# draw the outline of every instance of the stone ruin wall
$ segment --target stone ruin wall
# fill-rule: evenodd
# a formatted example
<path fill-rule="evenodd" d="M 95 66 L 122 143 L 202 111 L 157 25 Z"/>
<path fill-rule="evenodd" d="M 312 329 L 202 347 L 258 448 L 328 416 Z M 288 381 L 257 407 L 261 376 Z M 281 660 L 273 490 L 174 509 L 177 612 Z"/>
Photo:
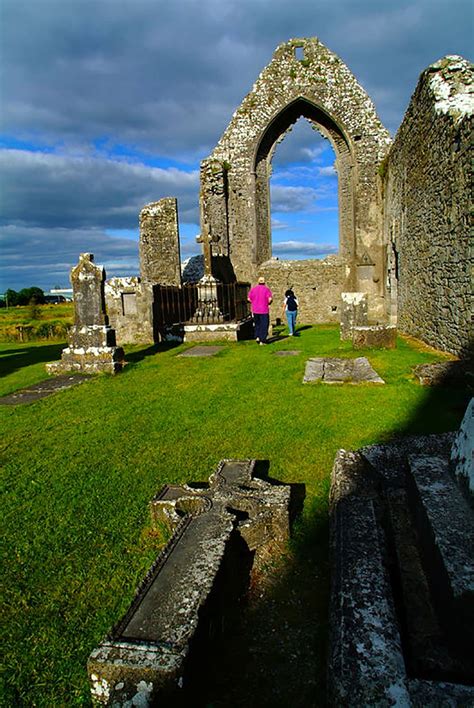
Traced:
<path fill-rule="evenodd" d="M 137 277 L 110 278 L 105 283 L 105 297 L 108 317 L 116 332 L 118 340 L 123 344 L 138 343 L 152 343 L 154 339 L 153 312 L 153 284 L 143 282 Z"/>
<path fill-rule="evenodd" d="M 177 202 L 176 198 L 165 198 L 144 206 L 139 215 L 140 236 L 139 241 L 140 271 L 141 277 L 110 278 L 105 284 L 105 297 L 108 317 L 121 343 L 153 343 L 156 339 L 154 320 L 155 297 L 154 288 L 156 284 L 181 286 L 181 270 Z"/>
<path fill-rule="evenodd" d="M 285 291 L 292 287 L 299 301 L 298 316 L 298 324 L 319 322 L 326 323 L 339 323 L 341 313 L 341 294 L 344 288 L 346 266 L 343 258 L 339 256 L 331 256 L 322 260 L 286 261 L 280 261 L 272 259 L 263 264 L 259 269 L 273 293 L 274 300 L 270 310 L 270 317 L 272 322 L 279 318 L 286 322 L 282 312 L 282 305 Z"/>
<path fill-rule="evenodd" d="M 214 240 L 213 253 L 230 257 L 238 280 L 254 282 L 260 272 L 271 272 L 270 287 L 279 289 L 294 261 L 271 261 L 271 240 L 268 178 L 270 174 L 272 151 L 278 141 L 299 117 L 304 116 L 332 143 L 335 151 L 339 185 L 340 255 L 346 266 L 336 290 L 362 290 L 369 293 L 372 319 L 379 320 L 385 313 L 384 294 L 385 257 L 382 241 L 381 202 L 377 169 L 391 142 L 389 135 L 380 122 L 370 99 L 343 62 L 316 39 L 292 40 L 278 47 L 269 65 L 263 70 L 254 86 L 234 115 L 229 126 L 210 157 L 201 164 L 201 225 L 206 224 Z M 332 302 L 334 292 L 332 275 L 326 282 L 320 277 L 325 268 L 316 268 L 308 292 L 305 280 L 311 280 L 308 274 L 301 284 L 294 283 L 305 302 L 305 320 L 316 322 L 329 320 L 321 317 L 322 308 L 310 305 L 326 298 Z M 314 261 L 307 261 L 304 270 L 309 274 Z M 301 48 L 304 59 L 296 58 L 296 48 Z"/>
<path fill-rule="evenodd" d="M 474 102 L 471 64 L 462 58 L 453 56 L 438 61 L 423 72 L 385 164 L 384 236 L 388 245 L 388 281 L 392 320 L 397 312 L 399 329 L 439 349 L 465 356 L 472 344 L 473 282 L 473 255 L 470 216 L 472 175 L 471 171 L 472 113 Z"/>
<path fill-rule="evenodd" d="M 428 68 L 423 74 L 391 149 L 388 134 L 380 123 L 370 100 L 344 64 L 316 39 L 293 40 L 280 46 L 244 101 L 211 156 L 201 164 L 201 224 L 210 229 L 217 278 L 225 281 L 236 279 L 252 282 L 263 274 L 274 293 L 273 320 L 280 316 L 284 291 L 292 285 L 300 301 L 299 322 L 340 322 L 341 292 L 356 291 L 368 293 L 369 321 L 398 323 L 399 329 L 449 353 L 466 354 L 472 334 L 472 254 L 469 250 L 469 143 L 472 118 L 472 66 L 459 57 L 448 57 Z M 340 254 L 320 260 L 288 261 L 271 258 L 268 181 L 274 147 L 301 114 L 332 141 L 337 157 L 341 235 Z M 153 285 L 181 285 L 179 240 L 176 198 L 167 198 L 145 206 L 140 214 L 140 256 L 141 278 L 109 279 L 105 289 L 108 316 L 121 342 L 153 342 Z M 297 45 L 304 49 L 304 60 L 294 56 Z"/>

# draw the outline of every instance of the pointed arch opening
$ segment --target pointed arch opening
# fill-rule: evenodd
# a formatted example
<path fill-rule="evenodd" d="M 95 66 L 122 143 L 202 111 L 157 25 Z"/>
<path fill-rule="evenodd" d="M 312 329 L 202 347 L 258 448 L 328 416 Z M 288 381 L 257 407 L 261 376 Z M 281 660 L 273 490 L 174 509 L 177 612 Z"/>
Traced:
<path fill-rule="evenodd" d="M 331 142 L 317 130 L 316 126 L 302 117 L 297 120 L 276 143 L 271 156 L 270 179 L 270 209 L 271 253 L 272 257 L 284 260 L 294 260 L 319 259 L 339 252 L 338 205 L 338 180 L 335 165 L 336 156 Z"/>
<path fill-rule="evenodd" d="M 254 261 L 257 266 L 271 258 L 272 252 L 271 205 L 270 196 L 270 179 L 272 158 L 277 144 L 300 118 L 304 118 L 319 131 L 321 135 L 330 141 L 336 157 L 334 166 L 338 180 L 338 212 L 339 254 L 351 258 L 354 252 L 354 215 L 353 170 L 354 162 L 349 143 L 342 130 L 335 120 L 315 104 L 301 97 L 289 104 L 270 121 L 259 143 L 255 156 L 255 187 L 256 233 L 254 248 Z"/>

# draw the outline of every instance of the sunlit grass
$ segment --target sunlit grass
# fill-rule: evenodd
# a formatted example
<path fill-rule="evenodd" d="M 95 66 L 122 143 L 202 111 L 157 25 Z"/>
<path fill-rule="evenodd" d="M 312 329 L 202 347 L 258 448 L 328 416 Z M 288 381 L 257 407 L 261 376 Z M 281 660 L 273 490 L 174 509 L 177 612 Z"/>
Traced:
<path fill-rule="evenodd" d="M 6 705 L 45 706 L 89 704 L 85 664 L 90 651 L 125 610 L 137 584 L 158 551 L 158 540 L 147 532 L 147 503 L 164 483 L 206 480 L 221 458 L 253 458 L 270 461 L 270 475 L 281 481 L 306 484 L 306 502 L 293 545 L 293 552 L 310 563 L 318 560 L 318 537 L 325 544 L 328 480 L 337 448 L 353 449 L 398 435 L 455 429 L 463 413 L 463 393 L 447 389 L 432 391 L 421 387 L 410 373 L 414 365 L 443 358 L 438 352 L 422 351 L 401 339 L 397 350 L 364 352 L 386 385 L 334 386 L 301 383 L 308 356 L 356 356 L 348 343 L 341 343 L 336 326 L 304 328 L 300 337 L 258 348 L 253 342 L 229 344 L 216 356 L 208 358 L 178 358 L 187 345 L 159 350 L 143 358 L 140 348 L 126 350 L 129 365 L 119 377 L 99 376 L 82 385 L 26 406 L 0 407 L 1 440 L 4 492 L 3 526 L 5 621 Z M 1 345 L 2 394 L 45 377 L 44 360 L 58 358 L 62 347 Z M 301 349 L 299 356 L 276 358 L 274 350 Z M 327 571 L 314 592 L 327 596 Z"/>

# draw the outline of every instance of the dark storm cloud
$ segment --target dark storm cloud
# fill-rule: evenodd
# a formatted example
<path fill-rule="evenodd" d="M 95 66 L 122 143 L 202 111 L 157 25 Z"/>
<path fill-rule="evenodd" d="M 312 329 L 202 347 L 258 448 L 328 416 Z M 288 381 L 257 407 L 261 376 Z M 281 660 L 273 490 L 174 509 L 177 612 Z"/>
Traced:
<path fill-rule="evenodd" d="M 270 58 L 277 44 L 294 36 L 317 36 L 344 60 L 374 98 L 381 117 L 392 131 L 399 123 L 421 70 L 444 54 L 470 52 L 470 0 L 406 0 L 390 5 L 373 0 L 332 2 L 305 0 L 290 3 L 286 0 L 261 1 L 249 0 L 118 0 L 3 0 L 3 90 L 8 99 L 3 111 L 3 131 L 42 136 L 50 140 L 87 141 L 100 136 L 114 135 L 119 142 L 145 146 L 162 154 L 205 155 L 217 140 L 232 114 Z"/>
<path fill-rule="evenodd" d="M 77 263 L 79 252 L 94 252 L 96 262 L 105 266 L 108 275 L 122 276 L 138 274 L 138 243 L 130 239 L 113 237 L 98 229 L 79 229 L 28 227 L 17 225 L 11 225 L 0 229 L 0 249 L 2 256 L 0 267 L 0 291 L 9 287 L 17 290 L 33 284 L 46 290 L 55 285 L 68 286 L 70 268 Z M 22 242 L 22 250 L 18 248 L 18 242 Z"/>
<path fill-rule="evenodd" d="M 86 155 L 82 157 L 16 150 L 2 150 L 0 154 L 0 181 L 3 186 L 2 195 L 2 219 L 4 223 L 19 224 L 34 226 L 79 228 L 83 226 L 109 228 L 132 228 L 138 226 L 138 214 L 143 205 L 167 196 L 179 197 L 181 221 L 198 222 L 197 192 L 198 188 L 198 171 L 186 172 L 173 168 L 163 169 Z"/>
<path fill-rule="evenodd" d="M 1 0 L 0 128 L 5 145 L 28 148 L 1 151 L 2 250 L 7 252 L 6 288 L 23 276 L 22 286 L 30 286 L 32 275 L 50 272 L 50 284 L 77 260 L 78 252 L 90 250 L 102 260 L 133 272 L 136 242 L 107 235 L 106 230 L 136 228 L 140 207 L 164 196 L 178 196 L 181 222 L 197 223 L 198 161 L 209 153 L 278 44 L 292 37 L 316 36 L 342 59 L 369 93 L 384 124 L 394 133 L 402 118 L 421 71 L 443 55 L 457 53 L 470 57 L 472 27 L 471 0 L 400 0 L 396 4 L 367 0 L 204 0 Z M 291 148 L 284 141 L 277 149 L 275 167 L 298 161 L 315 169 L 320 164 L 315 133 L 295 128 L 296 137 Z M 272 186 L 273 206 L 289 213 L 297 208 L 315 210 L 322 195 L 310 187 Z M 119 158 L 117 154 L 139 155 L 166 158 L 189 167 L 161 169 Z M 49 146 L 47 155 L 37 151 Z"/>

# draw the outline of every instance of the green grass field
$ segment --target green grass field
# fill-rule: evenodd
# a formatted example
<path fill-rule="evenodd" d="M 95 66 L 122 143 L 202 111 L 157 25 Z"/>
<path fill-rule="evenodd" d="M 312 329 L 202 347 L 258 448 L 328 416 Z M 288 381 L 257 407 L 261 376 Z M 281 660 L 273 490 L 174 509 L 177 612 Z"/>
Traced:
<path fill-rule="evenodd" d="M 67 302 L 62 304 L 33 305 L 4 308 L 0 308 L 0 342 L 18 342 L 35 341 L 39 339 L 58 340 L 65 339 L 67 328 L 72 324 L 74 304 Z"/>
<path fill-rule="evenodd" d="M 5 660 L 4 706 L 39 706 L 90 705 L 85 663 L 90 652 L 126 609 L 137 586 L 163 541 L 149 530 L 146 505 L 163 484 L 206 480 L 221 458 L 255 458 L 269 461 L 272 478 L 306 485 L 305 509 L 296 529 L 296 540 L 288 550 L 287 563 L 298 562 L 309 569 L 321 565 L 313 590 L 318 599 L 314 605 L 324 628 L 328 580 L 326 553 L 328 479 L 337 448 L 352 449 L 411 433 L 429 433 L 456 429 L 462 417 L 466 400 L 461 391 L 421 388 L 410 372 L 415 364 L 443 359 L 443 355 L 400 339 L 396 351 L 353 352 L 349 343 L 341 343 L 337 326 L 303 328 L 300 338 L 284 339 L 263 348 L 251 342 L 227 344 L 217 356 L 206 358 L 178 358 L 186 344 L 171 348 L 128 348 L 125 372 L 115 377 L 99 376 L 75 388 L 26 406 L 0 407 L 2 477 L 3 481 L 4 627 L 3 647 Z M 0 396 L 46 377 L 43 363 L 60 357 L 61 344 L 0 344 Z M 324 356 L 366 356 L 387 385 L 333 386 L 301 383 L 307 357 Z M 274 357 L 276 349 L 302 349 L 297 357 Z M 322 649 L 320 665 L 315 669 L 323 685 L 325 668 Z"/>

